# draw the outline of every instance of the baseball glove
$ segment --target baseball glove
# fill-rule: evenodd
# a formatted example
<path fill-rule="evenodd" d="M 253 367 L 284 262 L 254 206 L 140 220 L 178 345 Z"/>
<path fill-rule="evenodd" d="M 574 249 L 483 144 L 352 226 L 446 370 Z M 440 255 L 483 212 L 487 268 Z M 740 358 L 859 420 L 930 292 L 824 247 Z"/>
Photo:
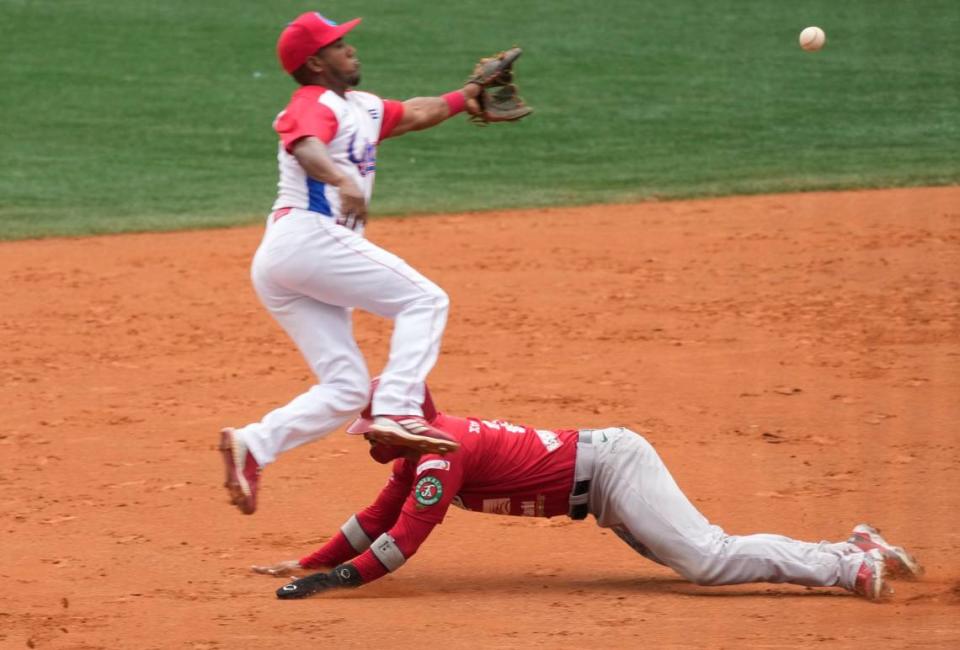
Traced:
<path fill-rule="evenodd" d="M 468 106 L 471 121 L 479 125 L 505 121 L 516 121 L 532 113 L 532 108 L 527 106 L 519 94 L 518 88 L 514 81 L 513 65 L 523 51 L 518 46 L 492 56 L 483 58 L 476 64 L 471 77 L 467 80 L 467 84 L 477 84 L 481 89 L 476 99 L 476 104 Z"/>
<path fill-rule="evenodd" d="M 321 572 L 313 574 L 291 581 L 276 591 L 276 596 L 280 599 L 298 599 L 305 598 L 330 589 L 345 587 L 356 587 L 362 585 L 362 580 L 357 569 L 350 563 L 340 565 L 329 572 Z"/>

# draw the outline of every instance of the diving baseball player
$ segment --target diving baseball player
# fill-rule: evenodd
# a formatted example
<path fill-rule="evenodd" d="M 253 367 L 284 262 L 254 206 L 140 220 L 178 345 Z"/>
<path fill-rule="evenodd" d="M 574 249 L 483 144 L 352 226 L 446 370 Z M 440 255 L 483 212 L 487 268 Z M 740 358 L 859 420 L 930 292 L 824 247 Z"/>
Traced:
<path fill-rule="evenodd" d="M 333 432 L 365 407 L 370 379 L 366 365 L 352 334 L 352 308 L 360 308 L 395 321 L 390 353 L 373 406 L 371 428 L 391 444 L 442 454 L 454 450 L 458 443 L 421 416 L 425 378 L 437 359 L 448 312 L 448 298 L 444 291 L 396 256 L 368 242 L 363 235 L 377 164 L 377 146 L 385 139 L 432 127 L 465 110 L 482 118 L 494 108 L 482 106 L 485 89 L 508 81 L 515 56 L 484 59 L 483 75 L 476 75 L 461 88 L 441 96 L 395 101 L 357 90 L 361 67 L 354 48 L 342 38 L 360 22 L 359 18 L 339 25 L 315 12 L 303 13 L 282 31 L 276 48 L 282 66 L 300 85 L 273 124 L 279 138 L 279 194 L 267 219 L 264 237 L 253 259 L 251 275 L 256 295 L 296 344 L 319 382 L 306 392 L 243 428 L 223 428 L 220 443 L 231 502 L 247 515 L 255 512 L 261 470 L 280 453 Z M 512 105 L 513 114 L 487 119 L 517 119 L 520 112 Z"/>
<path fill-rule="evenodd" d="M 298 578 L 276 591 L 279 598 L 302 598 L 330 588 L 360 586 L 400 568 L 417 550 L 452 505 L 469 510 L 506 515 L 540 517 L 566 515 L 579 520 L 592 513 L 601 527 L 609 527 L 637 552 L 700 585 L 723 585 L 756 582 L 789 583 L 810 586 L 837 586 L 876 601 L 891 591 L 886 582 L 890 576 L 918 577 L 923 569 L 909 553 L 888 543 L 868 524 L 857 525 L 848 541 L 811 543 L 771 534 L 731 536 L 705 518 L 682 493 L 653 447 L 642 437 L 626 428 L 544 430 L 506 422 L 436 413 L 429 391 L 425 391 L 424 416 L 460 443 L 458 451 L 446 455 L 422 454 L 383 443 L 384 437 L 373 429 L 369 408 L 348 429 L 349 433 L 362 434 L 371 442 L 371 454 L 379 463 L 393 462 L 393 474 L 374 503 L 350 518 L 330 541 L 304 558 L 252 569 L 260 574 L 283 575 L 299 573 L 301 569 L 333 569 Z"/>

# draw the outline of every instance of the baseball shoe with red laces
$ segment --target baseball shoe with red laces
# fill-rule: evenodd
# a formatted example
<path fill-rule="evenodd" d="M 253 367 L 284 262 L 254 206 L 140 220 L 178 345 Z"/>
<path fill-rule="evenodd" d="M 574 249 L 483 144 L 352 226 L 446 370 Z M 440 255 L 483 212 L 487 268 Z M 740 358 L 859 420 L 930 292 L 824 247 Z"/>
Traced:
<path fill-rule="evenodd" d="M 371 439 L 384 444 L 414 449 L 423 453 L 434 453 L 442 455 L 456 451 L 459 447 L 459 443 L 454 440 L 441 430 L 431 425 L 421 416 L 375 416 L 369 430 L 366 435 Z"/>
<path fill-rule="evenodd" d="M 858 571 L 852 591 L 872 601 L 879 601 L 894 592 L 886 582 L 884 555 L 877 549 L 871 549 L 865 553 L 863 561 Z"/>
<path fill-rule="evenodd" d="M 865 523 L 854 526 L 849 542 L 866 552 L 875 549 L 879 551 L 883 557 L 887 574 L 892 577 L 913 578 L 918 578 L 924 574 L 923 568 L 914 557 L 901 547 L 891 545 L 880 535 L 879 530 Z"/>
<path fill-rule="evenodd" d="M 219 449 L 222 454 L 226 472 L 225 484 L 230 496 L 231 503 L 236 506 L 245 514 L 254 514 L 257 504 L 257 494 L 259 483 L 260 467 L 244 443 L 237 437 L 234 429 L 226 428 L 221 431 L 221 437 Z"/>

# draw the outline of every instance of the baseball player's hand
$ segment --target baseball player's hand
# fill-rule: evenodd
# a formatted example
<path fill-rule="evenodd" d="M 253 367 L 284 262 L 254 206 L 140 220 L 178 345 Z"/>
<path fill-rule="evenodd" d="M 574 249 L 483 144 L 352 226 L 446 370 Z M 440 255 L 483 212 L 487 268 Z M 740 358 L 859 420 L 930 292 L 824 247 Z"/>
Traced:
<path fill-rule="evenodd" d="M 334 588 L 359 586 L 363 582 L 353 564 L 340 564 L 333 571 L 317 573 L 291 581 L 276 591 L 276 596 L 280 599 L 298 599 L 308 597 Z"/>
<path fill-rule="evenodd" d="M 367 215 L 367 208 L 364 194 L 354 181 L 345 175 L 338 184 L 341 203 L 340 210 L 341 214 L 337 223 L 353 230 L 358 226 L 366 223 Z"/>
<path fill-rule="evenodd" d="M 257 566 L 257 565 L 251 566 L 251 571 L 259 574 L 279 577 L 293 575 L 303 575 L 306 571 L 300 564 L 298 560 L 285 560 L 272 565 Z"/>
<path fill-rule="evenodd" d="M 480 104 L 478 97 L 482 91 L 482 86 L 474 83 L 467 83 L 461 90 L 465 97 L 465 110 L 472 116 L 478 116 L 483 112 L 483 108 Z"/>

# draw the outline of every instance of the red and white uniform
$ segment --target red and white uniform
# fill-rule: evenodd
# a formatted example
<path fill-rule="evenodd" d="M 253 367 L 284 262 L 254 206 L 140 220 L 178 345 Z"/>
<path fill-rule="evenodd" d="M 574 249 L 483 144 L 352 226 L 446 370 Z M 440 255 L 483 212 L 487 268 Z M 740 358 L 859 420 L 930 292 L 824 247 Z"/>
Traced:
<path fill-rule="evenodd" d="M 450 303 L 445 292 L 398 257 L 364 239 L 362 231 L 341 225 L 339 191 L 307 175 L 290 151 L 300 139 L 313 136 L 324 142 L 338 169 L 355 180 L 369 198 L 373 189 L 378 142 L 389 136 L 403 117 L 403 104 L 363 92 L 347 91 L 344 98 L 320 86 L 299 87 L 273 124 L 280 138 L 278 159 L 280 168 L 279 193 L 251 267 L 252 284 L 261 302 L 295 342 L 318 383 L 292 401 L 266 414 L 261 420 L 236 430 L 236 434 L 261 466 L 273 462 L 280 453 L 333 432 L 367 406 L 370 375 L 352 332 L 352 309 L 359 308 L 395 321 L 388 361 L 382 372 L 374 407 L 374 414 L 419 415 L 424 395 L 424 381 L 437 359 Z"/>
<path fill-rule="evenodd" d="M 365 582 L 380 577 L 413 555 L 435 526 L 443 520 L 450 505 L 470 510 L 497 514 L 548 517 L 567 514 L 574 473 L 578 432 L 574 430 L 548 431 L 502 422 L 440 415 L 433 423 L 460 442 L 460 450 L 448 455 L 423 455 L 417 460 L 402 458 L 394 461 L 392 476 L 375 502 L 348 522 L 344 531 L 315 553 L 300 561 L 305 566 L 336 565 L 358 555 L 353 546 L 372 546 L 353 561 Z M 375 539 L 385 532 L 395 546 L 381 552 Z"/>
<path fill-rule="evenodd" d="M 372 94 L 359 91 L 348 91 L 343 97 L 320 86 L 303 86 L 294 93 L 289 104 L 275 119 L 274 128 L 279 135 L 278 156 L 279 169 L 278 196 L 273 206 L 274 211 L 286 208 L 301 208 L 336 219 L 340 217 L 340 200 L 338 189 L 308 176 L 290 151 L 298 139 L 313 135 L 322 141 L 339 170 L 351 178 L 363 192 L 367 202 L 371 200 L 375 175 L 378 143 L 389 136 L 403 115 L 403 103 L 392 100 L 384 100 Z"/>
<path fill-rule="evenodd" d="M 707 520 L 682 493 L 653 447 L 641 436 L 625 428 L 543 431 L 527 426 L 440 414 L 434 424 L 451 433 L 462 444 L 459 450 L 446 456 L 424 455 L 417 460 L 401 459 L 394 462 L 392 475 L 374 503 L 345 522 L 339 534 L 299 563 L 308 569 L 351 562 L 366 583 L 398 568 L 411 557 L 453 504 L 471 510 L 508 515 L 550 517 L 569 513 L 574 485 L 588 481 L 587 508 L 601 526 L 610 528 L 635 550 L 651 560 L 670 567 L 694 583 L 715 585 L 754 582 L 789 582 L 802 585 L 852 587 L 865 554 L 851 543 L 811 543 L 769 534 L 731 536 Z M 372 449 L 371 455 L 383 461 L 384 447 Z"/>

